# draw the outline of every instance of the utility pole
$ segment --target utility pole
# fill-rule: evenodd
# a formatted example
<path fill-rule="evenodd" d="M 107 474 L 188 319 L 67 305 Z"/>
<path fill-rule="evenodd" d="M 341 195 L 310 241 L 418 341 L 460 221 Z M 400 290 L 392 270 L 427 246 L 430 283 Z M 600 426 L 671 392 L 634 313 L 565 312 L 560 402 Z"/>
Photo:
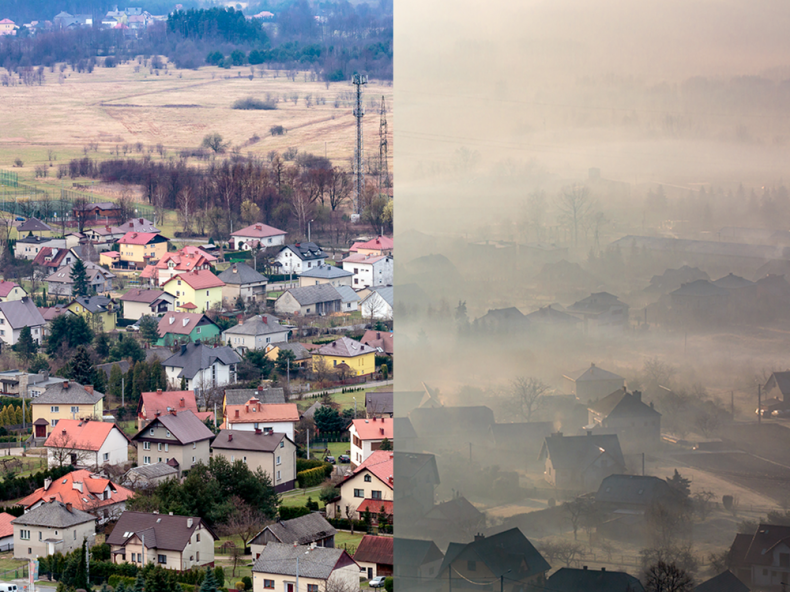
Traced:
<path fill-rule="evenodd" d="M 306 453 L 306 457 L 309 462 L 310 458 L 310 430 L 309 425 L 306 429 L 306 446 L 307 450 Z"/>
<path fill-rule="evenodd" d="M 758 418 L 758 425 L 761 425 L 762 410 L 761 407 L 761 384 L 758 383 L 758 406 L 757 410 Z"/>
<path fill-rule="evenodd" d="M 126 406 L 125 405 L 125 378 L 122 374 L 122 394 L 121 392 L 122 398 L 122 407 Z"/>
<path fill-rule="evenodd" d="M 387 138 L 388 126 L 386 116 L 386 111 L 385 98 L 383 95 L 381 100 L 379 140 L 380 147 L 379 162 L 379 193 L 390 187 L 388 168 L 388 142 Z"/>
<path fill-rule="evenodd" d="M 87 541 L 86 543 L 86 578 L 88 582 L 88 586 L 90 587 L 90 547 L 87 545 Z"/>
<path fill-rule="evenodd" d="M 368 83 L 367 75 L 354 74 L 352 80 L 352 84 L 356 86 L 356 103 L 353 114 L 356 119 L 356 140 L 354 160 L 354 179 L 355 183 L 354 204 L 354 211 L 357 215 L 361 213 L 361 200 L 364 187 L 363 152 L 363 144 L 362 121 L 364 114 L 364 108 L 362 105 L 362 86 Z"/>

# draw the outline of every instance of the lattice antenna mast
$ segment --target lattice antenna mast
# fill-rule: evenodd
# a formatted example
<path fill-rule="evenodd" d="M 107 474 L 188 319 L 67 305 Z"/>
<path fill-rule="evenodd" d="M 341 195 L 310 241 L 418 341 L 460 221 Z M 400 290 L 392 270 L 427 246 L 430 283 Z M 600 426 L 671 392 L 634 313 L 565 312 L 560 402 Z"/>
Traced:
<path fill-rule="evenodd" d="M 362 86 L 368 83 L 367 75 L 353 74 L 352 82 L 356 87 L 356 103 L 353 114 L 356 119 L 356 140 L 354 160 L 354 178 L 355 182 L 354 209 L 355 213 L 360 214 L 361 210 L 362 196 L 364 188 L 363 146 L 362 119 L 364 115 L 364 108 L 362 104 Z"/>
<path fill-rule="evenodd" d="M 388 147 L 387 134 L 388 128 L 386 116 L 386 110 L 385 97 L 382 95 L 380 114 L 380 136 L 379 189 L 379 193 L 390 187 L 390 182 L 388 170 Z"/>

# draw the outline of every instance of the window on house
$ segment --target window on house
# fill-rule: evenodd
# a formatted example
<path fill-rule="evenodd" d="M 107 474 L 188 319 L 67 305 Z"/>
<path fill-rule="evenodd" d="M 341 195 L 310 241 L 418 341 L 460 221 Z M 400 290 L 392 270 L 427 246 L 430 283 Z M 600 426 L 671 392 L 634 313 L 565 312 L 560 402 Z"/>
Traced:
<path fill-rule="evenodd" d="M 275 581 L 273 580 L 268 579 L 264 579 L 263 584 L 263 588 L 266 589 L 274 589 L 275 587 Z"/>
<path fill-rule="evenodd" d="M 155 433 L 155 429 L 153 428 L 151 428 L 149 432 L 150 435 L 154 435 Z"/>
<path fill-rule="evenodd" d="M 162 451 L 162 444 L 160 443 L 157 444 L 157 449 L 158 451 Z"/>
<path fill-rule="evenodd" d="M 284 448 L 284 441 L 281 441 L 279 446 L 280 448 Z"/>
<path fill-rule="evenodd" d="M 198 562 L 200 561 L 199 556 L 199 552 L 196 552 L 195 558 L 196 556 L 196 561 Z"/>
<path fill-rule="evenodd" d="M 467 561 L 467 567 L 468 571 L 476 571 L 476 562 L 472 560 L 468 560 L 470 561 Z"/>
<path fill-rule="evenodd" d="M 144 450 L 150 450 L 150 442 L 147 442 L 147 441 L 143 443 L 143 446 Z"/>
<path fill-rule="evenodd" d="M 196 462 L 196 458 L 194 455 L 192 458 L 192 463 L 194 464 Z"/>
<path fill-rule="evenodd" d="M 193 442 L 193 449 L 196 449 L 196 442 Z"/>
<path fill-rule="evenodd" d="M 165 564 L 167 563 L 167 559 L 166 555 L 162 554 L 159 554 L 158 557 L 158 563 L 161 564 Z"/>
<path fill-rule="evenodd" d="M 169 444 L 167 443 L 165 443 L 164 448 L 165 452 L 169 452 Z"/>
<path fill-rule="evenodd" d="M 366 474 L 364 477 L 364 481 L 367 482 L 371 482 L 372 480 L 371 476 Z"/>
<path fill-rule="evenodd" d="M 30 531 L 28 530 L 20 530 L 20 538 L 23 540 L 29 540 L 30 538 Z"/>
<path fill-rule="evenodd" d="M 319 588 L 317 584 L 308 584 L 307 587 L 307 592 L 318 592 Z"/>
<path fill-rule="evenodd" d="M 371 495 L 372 499 L 380 500 L 382 497 L 381 491 L 372 490 Z"/>
<path fill-rule="evenodd" d="M 51 406 L 51 413 L 59 413 L 59 406 Z"/>
<path fill-rule="evenodd" d="M 57 424 L 59 420 L 57 419 L 53 419 L 52 422 L 52 427 L 55 427 Z"/>
<path fill-rule="evenodd" d="M 170 435 L 171 435 L 169 431 L 166 431 L 166 437 L 170 437 Z"/>
<path fill-rule="evenodd" d="M 105 462 L 109 461 L 109 453 L 104 453 L 103 456 L 103 461 Z"/>
<path fill-rule="evenodd" d="M 364 498 L 364 490 L 362 489 L 354 489 L 354 497 L 363 498 Z"/>
<path fill-rule="evenodd" d="M 200 542 L 200 534 L 199 531 L 196 535 L 196 542 Z"/>
<path fill-rule="evenodd" d="M 151 464 L 151 457 L 149 456 L 144 456 L 144 464 Z"/>
<path fill-rule="evenodd" d="M 162 461 L 162 457 L 158 457 L 158 462 L 161 463 Z"/>
<path fill-rule="evenodd" d="M 43 540 L 43 534 L 40 530 L 38 534 L 38 539 L 39 541 Z"/>

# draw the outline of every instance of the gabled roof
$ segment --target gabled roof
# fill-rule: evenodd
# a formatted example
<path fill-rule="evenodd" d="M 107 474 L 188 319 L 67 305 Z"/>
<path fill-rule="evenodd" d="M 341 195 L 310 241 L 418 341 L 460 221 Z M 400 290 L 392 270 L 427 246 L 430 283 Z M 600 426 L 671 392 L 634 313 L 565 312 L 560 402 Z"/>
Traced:
<path fill-rule="evenodd" d="M 1 512 L 0 515 L 0 539 L 8 537 L 13 536 L 13 524 L 10 524 L 16 517 L 5 512 Z"/>
<path fill-rule="evenodd" d="M 344 303 L 356 302 L 360 301 L 360 297 L 352 287 L 344 285 L 336 286 L 336 289 L 341 296 L 343 304 Z"/>
<path fill-rule="evenodd" d="M 296 342 L 277 342 L 268 345 L 268 347 L 273 349 L 275 347 L 280 350 L 293 351 L 295 355 L 295 361 L 299 361 L 311 359 L 311 353 L 303 344 Z"/>
<path fill-rule="evenodd" d="M 326 253 L 323 252 L 320 246 L 313 242 L 305 242 L 286 245 L 282 247 L 282 250 L 289 250 L 293 252 L 296 257 L 303 261 L 312 261 L 326 258 Z"/>
<path fill-rule="evenodd" d="M 666 481 L 661 478 L 650 476 L 616 474 L 608 476 L 604 479 L 595 496 L 595 501 L 599 503 L 648 505 L 654 500 L 670 494 L 671 490 Z"/>
<path fill-rule="evenodd" d="M 51 227 L 39 220 L 35 218 L 29 218 L 16 229 L 21 232 L 33 232 L 52 231 Z"/>
<path fill-rule="evenodd" d="M 312 578 L 322 580 L 327 580 L 335 569 L 347 565 L 357 565 L 344 549 L 324 547 L 297 546 L 272 542 L 267 544 L 254 564 L 251 571 L 259 573 L 292 576 L 296 576 L 296 558 L 299 557 L 299 575 L 306 578 Z"/>
<path fill-rule="evenodd" d="M 597 402 L 590 404 L 589 409 L 605 417 L 642 417 L 647 416 L 656 417 L 662 415 L 652 407 L 643 402 L 639 390 L 629 394 L 624 387 L 614 392 Z"/>
<path fill-rule="evenodd" d="M 225 389 L 225 405 L 243 405 L 252 398 L 257 398 L 262 404 L 282 404 L 286 403 L 285 395 L 283 388 L 263 388 L 259 387 L 258 389 Z"/>
<path fill-rule="evenodd" d="M 353 475 L 356 475 L 363 471 L 368 470 L 377 477 L 391 489 L 393 486 L 394 478 L 393 470 L 394 466 L 393 459 L 393 453 L 389 451 L 376 450 L 366 459 L 353 471 Z"/>
<path fill-rule="evenodd" d="M 394 307 L 394 287 L 390 285 L 391 286 L 373 286 L 369 287 L 370 293 L 363 299 L 366 300 L 371 297 L 374 293 L 379 295 L 390 307 Z"/>
<path fill-rule="evenodd" d="M 75 302 L 79 304 L 92 314 L 107 312 L 112 301 L 110 298 L 103 296 L 96 295 L 89 297 L 81 296 L 74 298 L 73 302 Z"/>
<path fill-rule="evenodd" d="M 727 570 L 703 582 L 694 588 L 694 592 L 749 592 L 750 588 L 741 582 L 731 571 Z"/>
<path fill-rule="evenodd" d="M 158 233 L 161 231 L 154 226 L 153 222 L 144 218 L 133 218 L 124 223 L 121 226 L 112 228 L 113 233 L 124 233 L 128 232 L 149 233 Z"/>
<path fill-rule="evenodd" d="M 553 308 L 550 304 L 549 306 L 540 308 L 536 311 L 530 313 L 524 316 L 531 324 L 560 324 L 573 325 L 582 321 L 578 318 Z"/>
<path fill-rule="evenodd" d="M 214 438 L 211 444 L 212 449 L 237 450 L 263 452 L 272 452 L 276 450 L 284 439 L 288 439 L 284 433 L 274 433 L 266 434 L 253 431 L 239 430 L 230 430 L 222 429 Z"/>
<path fill-rule="evenodd" d="M 20 329 L 26 326 L 32 327 L 44 325 L 45 321 L 43 317 L 38 309 L 30 298 L 26 296 L 19 300 L 4 302 L 0 302 L 0 311 L 13 329 Z"/>
<path fill-rule="evenodd" d="M 126 511 L 121 515 L 111 533 L 105 541 L 110 545 L 124 546 L 131 538 L 145 534 L 145 547 L 154 549 L 178 551 L 183 551 L 194 533 L 199 527 L 211 534 L 214 539 L 219 538 L 203 521 L 200 517 L 173 516 L 166 514 L 158 514 Z"/>
<path fill-rule="evenodd" d="M 341 263 L 372 264 L 371 265 L 385 259 L 392 259 L 392 257 L 388 255 L 380 255 L 360 254 L 358 253 L 350 255 L 341 261 Z"/>
<path fill-rule="evenodd" d="M 153 464 L 134 467 L 128 471 L 125 476 L 125 480 L 128 481 L 130 473 L 149 479 L 171 476 L 175 476 L 179 473 L 177 469 L 166 463 L 162 462 Z"/>
<path fill-rule="evenodd" d="M 393 250 L 394 244 L 394 239 L 383 235 L 376 238 L 363 242 L 355 242 L 350 249 L 350 252 L 356 252 L 361 249 L 364 250 L 372 250 L 389 251 Z"/>
<path fill-rule="evenodd" d="M 21 287 L 15 282 L 10 281 L 0 280 L 0 297 L 7 297 L 14 288 Z"/>
<path fill-rule="evenodd" d="M 162 296 L 165 292 L 161 290 L 155 290 L 132 288 L 120 298 L 121 301 L 130 302 L 136 302 L 150 304 Z"/>
<path fill-rule="evenodd" d="M 158 233 L 134 232 L 128 232 L 118 241 L 119 244 L 138 245 L 145 245 L 153 243 L 167 242 L 169 239 Z"/>
<path fill-rule="evenodd" d="M 409 480 L 415 477 L 419 473 L 425 471 L 431 475 L 433 484 L 440 484 L 439 474 L 435 455 L 426 453 L 401 452 L 395 451 L 394 458 L 398 460 L 396 464 L 397 470 L 397 475 L 399 479 Z M 401 432 L 398 426 L 398 436 L 401 437 Z M 399 418 L 395 418 L 397 423 Z"/>
<path fill-rule="evenodd" d="M 158 328 L 159 335 L 163 337 L 168 333 L 180 335 L 189 335 L 196 327 L 208 324 L 217 325 L 204 314 L 198 313 L 174 312 L 170 311 L 163 315 L 159 321 Z"/>
<path fill-rule="evenodd" d="M 417 568 L 428 563 L 443 559 L 443 554 L 433 541 L 429 541 L 413 539 L 408 539 L 398 536 L 394 541 L 394 547 L 397 548 L 396 554 L 398 555 L 398 567 Z"/>
<path fill-rule="evenodd" d="M 280 320 L 278 318 L 268 314 L 257 315 L 225 330 L 224 333 L 232 335 L 242 335 L 255 336 L 266 335 L 274 333 L 281 333 L 290 329 L 280 324 Z"/>
<path fill-rule="evenodd" d="M 383 500 L 379 499 L 365 498 L 357 508 L 357 512 L 361 514 L 367 510 L 374 515 L 381 513 L 383 513 L 391 516 L 393 514 L 394 502 L 391 500 Z"/>
<path fill-rule="evenodd" d="M 114 428 L 127 440 L 129 439 L 115 423 L 85 419 L 60 419 L 45 442 L 44 447 L 63 447 L 66 443 L 69 448 L 98 452 Z"/>
<path fill-rule="evenodd" d="M 700 279 L 692 282 L 682 284 L 680 288 L 670 292 L 670 296 L 714 296 L 724 296 L 728 294 L 727 290 L 714 284 L 708 280 Z"/>
<path fill-rule="evenodd" d="M 353 557 L 356 562 L 362 562 L 393 566 L 393 547 L 394 537 L 364 535 L 358 546 L 356 551 Z"/>
<path fill-rule="evenodd" d="M 341 267 L 333 265 L 323 264 L 309 269 L 300 274 L 299 277 L 304 277 L 322 279 L 334 279 L 353 276 L 353 272 L 345 270 Z"/>
<path fill-rule="evenodd" d="M 368 414 L 392 414 L 394 411 L 394 395 L 393 391 L 367 391 L 365 394 L 365 406 Z"/>
<path fill-rule="evenodd" d="M 380 418 L 378 419 L 355 419 L 351 422 L 360 439 L 364 441 L 369 440 L 377 441 L 386 438 L 390 440 L 394 439 L 393 418 Z"/>
<path fill-rule="evenodd" d="M 621 376 L 603 369 L 592 363 L 590 367 L 564 376 L 566 378 L 575 382 L 586 382 L 608 380 L 625 380 Z"/>
<path fill-rule="evenodd" d="M 375 353 L 375 349 L 350 338 L 344 336 L 334 341 L 324 345 L 314 352 L 314 354 L 337 357 L 354 357 L 367 354 Z"/>
<path fill-rule="evenodd" d="M 581 300 L 576 302 L 567 309 L 574 312 L 584 313 L 599 314 L 609 311 L 614 306 L 628 306 L 620 301 L 618 297 L 606 292 L 597 292 Z"/>
<path fill-rule="evenodd" d="M 455 523 L 476 523 L 484 519 L 484 514 L 481 512 L 463 496 L 459 496 L 450 500 L 434 505 L 432 509 L 425 515 L 425 518 L 432 519 L 446 520 Z"/>
<path fill-rule="evenodd" d="M 741 288 L 750 286 L 755 283 L 732 273 L 729 274 L 713 282 L 714 285 L 728 290 Z"/>
<path fill-rule="evenodd" d="M 194 391 L 190 390 L 186 391 L 162 391 L 158 390 L 153 392 L 142 392 L 138 408 L 138 413 L 145 418 L 150 419 L 156 417 L 157 413 L 163 415 L 168 413 L 173 410 L 180 412 L 188 409 L 197 414 L 198 410 Z"/>
<path fill-rule="evenodd" d="M 299 422 L 300 416 L 296 403 L 270 404 L 262 404 L 255 399 L 251 399 L 244 404 L 238 405 L 226 405 L 225 421 L 223 424 L 223 428 L 227 427 L 227 424 L 242 423 L 285 422 Z M 235 416 L 238 410 L 238 417 Z"/>
<path fill-rule="evenodd" d="M 137 440 L 146 434 L 148 430 L 154 427 L 157 422 L 163 426 L 178 440 L 181 445 L 185 445 L 210 439 L 214 437 L 213 433 L 190 409 L 176 414 L 168 413 L 155 418 L 141 430 L 132 438 L 133 441 Z"/>
<path fill-rule="evenodd" d="M 784 398 L 790 399 L 790 371 L 784 371 L 780 372 L 773 372 L 766 383 L 764 389 L 766 393 L 774 386 L 776 386 Z"/>
<path fill-rule="evenodd" d="M 553 574 L 546 582 L 547 589 L 557 592 L 643 592 L 644 588 L 638 579 L 628 573 L 615 571 L 588 569 L 586 566 L 582 569 L 563 567 Z"/>
<path fill-rule="evenodd" d="M 773 563 L 773 555 L 770 551 L 778 544 L 783 542 L 790 546 L 790 526 L 760 523 L 754 535 L 737 535 L 730 554 L 734 564 L 740 566 L 753 566 L 757 565 L 768 566 Z M 738 537 L 743 537 L 740 542 Z"/>
<path fill-rule="evenodd" d="M 520 581 L 548 571 L 550 567 L 544 558 L 518 528 L 513 528 L 504 532 L 488 537 L 480 538 L 468 544 L 450 543 L 440 569 L 440 574 L 445 572 L 456 560 L 470 560 L 483 562 L 497 579 L 506 575 L 511 580 Z"/>
<path fill-rule="evenodd" d="M 225 346 L 213 348 L 206 346 L 199 341 L 183 345 L 180 351 L 164 361 L 163 366 L 168 367 L 183 368 L 177 378 L 192 379 L 199 371 L 209 368 L 216 363 L 227 365 L 238 364 L 242 360 L 232 348 Z"/>
<path fill-rule="evenodd" d="M 70 312 L 64 306 L 60 306 L 47 307 L 49 308 L 38 307 L 38 309 L 45 321 L 46 322 L 50 321 L 64 313 Z"/>
<path fill-rule="evenodd" d="M 384 353 L 391 355 L 394 353 L 394 337 L 392 331 L 384 331 L 366 330 L 361 339 L 360 342 L 375 349 L 380 349 Z"/>
<path fill-rule="evenodd" d="M 559 434 L 546 437 L 540 455 L 540 460 L 550 458 L 554 468 L 575 473 L 583 471 L 602 455 L 607 454 L 624 470 L 625 463 L 617 435 L 597 434 L 590 434 L 582 436 L 566 436 Z"/>
<path fill-rule="evenodd" d="M 90 392 L 83 386 L 72 381 L 64 380 L 48 387 L 45 392 L 31 402 L 32 405 L 66 404 L 77 405 L 95 405 L 104 397 L 103 393 L 93 390 Z"/>
<path fill-rule="evenodd" d="M 84 469 L 71 471 L 61 478 L 51 481 L 50 487 L 41 487 L 18 502 L 22 506 L 27 508 L 41 501 L 54 501 L 51 499 L 65 503 L 71 503 L 74 508 L 89 512 L 108 505 L 124 502 L 133 496 L 134 492 L 113 482 L 105 477 Z M 104 499 L 104 493 L 108 487 L 112 490 L 110 499 Z"/>
<path fill-rule="evenodd" d="M 314 512 L 293 519 L 282 521 L 266 526 L 254 539 L 258 538 L 262 533 L 268 531 L 282 544 L 291 544 L 306 545 L 334 535 L 338 532 L 319 512 Z"/>
<path fill-rule="evenodd" d="M 242 262 L 231 264 L 233 265 L 219 274 L 218 278 L 226 284 L 231 285 L 242 285 L 258 283 L 267 283 L 268 279 L 251 267 Z"/>
<path fill-rule="evenodd" d="M 263 238 L 288 234 L 284 231 L 261 223 L 257 223 L 232 233 L 231 236 L 258 238 Z"/>
<path fill-rule="evenodd" d="M 205 289 L 224 286 L 226 284 L 217 277 L 214 273 L 207 269 L 201 269 L 183 273 L 173 277 L 162 285 L 163 287 L 168 285 L 172 282 L 177 282 L 177 280 L 182 280 L 194 289 Z"/>
<path fill-rule="evenodd" d="M 54 528 L 67 528 L 89 522 L 93 522 L 97 519 L 92 515 L 73 507 L 69 510 L 65 504 L 58 501 L 45 503 L 15 519 L 11 522 L 15 525 L 30 526 L 38 526 Z"/>
<path fill-rule="evenodd" d="M 331 284 L 319 284 L 321 285 L 308 286 L 290 289 L 285 292 L 280 298 L 284 297 L 285 293 L 290 293 L 293 298 L 302 306 L 315 304 L 321 302 L 342 301 L 342 297 L 338 291 Z"/>

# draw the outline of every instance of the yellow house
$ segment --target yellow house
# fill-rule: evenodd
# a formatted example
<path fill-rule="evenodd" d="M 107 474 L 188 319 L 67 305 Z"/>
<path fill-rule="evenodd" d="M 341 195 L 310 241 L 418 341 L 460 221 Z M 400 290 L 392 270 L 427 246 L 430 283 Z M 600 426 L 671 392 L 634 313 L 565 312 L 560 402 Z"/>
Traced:
<path fill-rule="evenodd" d="M 163 257 L 167 251 L 168 239 L 159 233 L 127 232 L 118 242 L 118 251 L 120 254 L 119 265 L 130 269 L 141 270 L 147 265 L 154 263 Z"/>
<path fill-rule="evenodd" d="M 2 19 L 0 22 L 0 36 L 11 35 L 16 35 L 17 29 L 19 28 L 14 22 L 9 19 Z"/>
<path fill-rule="evenodd" d="M 337 340 L 321 347 L 312 353 L 313 371 L 319 371 L 322 362 L 327 370 L 344 370 L 352 376 L 362 376 L 371 374 L 375 372 L 375 349 L 347 337 L 342 337 Z M 345 363 L 345 367 L 340 366 Z"/>
<path fill-rule="evenodd" d="M 72 419 L 89 418 L 101 420 L 103 416 L 103 394 L 94 391 L 93 386 L 88 385 L 84 386 L 64 379 L 64 382 L 51 385 L 38 397 L 31 401 L 33 422 L 36 438 L 43 438 L 47 436 L 61 419 Z"/>
<path fill-rule="evenodd" d="M 177 275 L 173 277 L 161 286 L 164 291 L 176 297 L 175 305 L 177 310 L 185 312 L 207 312 L 216 304 L 222 305 L 222 288 L 226 284 L 208 269 L 199 269 Z M 195 305 L 194 309 L 191 305 Z"/>
<path fill-rule="evenodd" d="M 76 297 L 66 308 L 71 312 L 85 317 L 89 325 L 96 331 L 113 332 L 116 328 L 116 321 L 117 311 L 115 306 L 110 298 L 103 296 L 93 296 L 89 297 Z"/>

